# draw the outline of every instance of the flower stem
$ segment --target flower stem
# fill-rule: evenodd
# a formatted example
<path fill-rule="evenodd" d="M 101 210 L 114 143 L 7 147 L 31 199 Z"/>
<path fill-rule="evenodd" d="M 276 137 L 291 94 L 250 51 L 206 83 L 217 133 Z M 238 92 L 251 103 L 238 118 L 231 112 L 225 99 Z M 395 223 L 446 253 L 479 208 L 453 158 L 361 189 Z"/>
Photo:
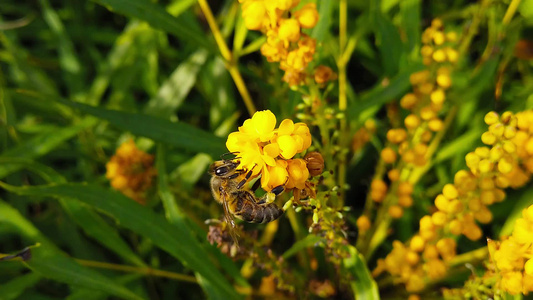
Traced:
<path fill-rule="evenodd" d="M 226 67 L 232 78 L 243 100 L 251 117 L 255 113 L 256 109 L 254 104 L 248 91 L 238 68 L 237 63 L 227 45 L 221 33 L 218 25 L 206 0 L 198 0 L 199 5 L 206 18 L 222 56 L 226 61 Z"/>
<path fill-rule="evenodd" d="M 347 0 L 340 0 L 339 15 L 339 53 L 339 57 L 337 61 L 339 76 L 339 110 L 342 111 L 346 110 L 347 106 L 346 85 L 346 64 L 347 60 L 343 59 L 343 54 L 345 49 L 346 43 L 347 12 Z"/>
<path fill-rule="evenodd" d="M 460 265 L 467 263 L 472 263 L 475 261 L 481 261 L 485 260 L 488 256 L 489 252 L 487 247 L 482 247 L 475 250 L 462 254 L 456 256 L 452 259 L 449 261 L 449 265 L 452 267 Z"/>
<path fill-rule="evenodd" d="M 509 24 L 509 23 L 516 12 L 519 5 L 520 5 L 521 1 L 522 0 L 512 0 L 506 12 L 502 21 L 502 24 L 505 25 Z"/>
<path fill-rule="evenodd" d="M 154 269 L 147 267 L 138 267 L 123 265 L 95 261 L 79 259 L 75 259 L 79 264 L 90 267 L 97 268 L 119 271 L 133 273 L 141 274 L 147 276 L 152 276 L 168 278 L 173 280 L 189 282 L 194 283 L 198 283 L 195 277 L 162 270 Z"/>
<path fill-rule="evenodd" d="M 340 148 L 344 149 L 348 141 L 347 122 L 346 116 L 344 113 L 347 107 L 346 84 L 347 86 L 346 66 L 347 60 L 342 58 L 346 47 L 347 27 L 347 0 L 340 0 L 339 13 L 339 55 L 337 61 L 339 76 L 339 110 L 343 115 L 340 121 L 340 134 L 338 139 Z M 339 156 L 338 165 L 338 173 L 337 175 L 340 195 L 336 204 L 336 208 L 340 208 L 344 205 L 346 174 L 346 159 L 347 153 L 342 151 L 337 155 Z"/>

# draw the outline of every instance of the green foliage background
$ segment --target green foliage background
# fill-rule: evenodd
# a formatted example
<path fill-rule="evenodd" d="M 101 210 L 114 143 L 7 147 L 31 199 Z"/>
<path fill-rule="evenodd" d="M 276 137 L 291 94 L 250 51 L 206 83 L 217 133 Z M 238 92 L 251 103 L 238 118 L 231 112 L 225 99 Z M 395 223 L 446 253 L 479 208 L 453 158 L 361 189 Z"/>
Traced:
<path fill-rule="evenodd" d="M 219 217 L 222 210 L 210 197 L 206 168 L 225 151 L 225 137 L 249 117 L 196 0 L 154 2 L 149 0 L 35 1 L 24 3 L 6 0 L 0 6 L 0 180 L 0 253 L 12 253 L 37 243 L 28 262 L 0 261 L 0 299 L 103 299 L 110 296 L 127 299 L 167 299 L 186 298 L 236 299 L 244 297 L 236 291 L 257 291 L 263 272 L 245 280 L 239 272 L 242 262 L 234 262 L 205 240 L 207 229 L 202 220 Z M 432 162 L 431 171 L 416 189 L 417 205 L 398 222 L 393 236 L 376 252 L 379 257 L 389 252 L 392 238 L 407 240 L 416 229 L 417 221 L 428 209 L 439 190 L 464 164 L 464 155 L 480 143 L 480 134 L 484 131 L 483 116 L 489 111 L 518 111 L 533 107 L 533 80 L 530 61 L 516 60 L 512 50 L 518 39 L 532 39 L 533 1 L 522 1 L 514 20 L 504 27 L 501 22 L 509 1 L 429 1 L 414 0 L 348 1 L 348 42 L 343 52 L 338 48 L 339 7 L 337 1 L 323 0 L 318 3 L 321 20 L 311 33 L 321 45 L 314 60 L 335 68 L 341 52 L 348 60 L 347 118 L 352 135 L 370 116 L 378 119 L 378 132 L 371 144 L 349 159 L 346 182 L 349 187 L 345 201 L 349 235 L 356 232 L 354 221 L 362 210 L 363 199 L 388 126 L 383 113 L 384 105 L 397 100 L 410 88 L 409 75 L 422 68 L 419 54 L 421 33 L 434 17 L 444 17 L 445 25 L 466 32 L 471 18 L 480 21 L 478 31 L 464 56 L 462 69 L 454 76 L 454 87 L 448 99 L 457 109 L 457 116 Z M 238 67 L 258 109 L 271 109 L 280 119 L 295 118 L 302 94 L 287 87 L 281 80 L 282 72 L 257 52 L 265 37 L 245 29 L 237 1 L 210 1 L 223 34 L 238 60 Z M 105 177 L 105 164 L 119 144 L 134 136 L 142 149 L 155 154 L 158 179 L 147 208 L 112 190 Z M 338 283 L 334 268 L 324 259 L 320 260 L 324 276 L 301 269 L 291 257 L 306 248 L 319 248 L 311 237 L 295 238 L 287 219 L 282 218 L 274 251 L 286 258 L 303 282 L 313 276 Z M 339 298 L 378 299 L 376 283 L 371 279 L 364 259 L 351 247 L 352 257 L 343 262 L 354 278 L 350 290 L 339 290 Z M 529 190 L 525 189 L 510 194 L 507 201 L 493 208 L 495 221 L 485 229 L 485 235 L 497 235 L 505 222 L 533 199 Z M 122 273 L 109 266 L 98 269 L 94 261 L 137 267 Z M 332 84 L 327 98 L 333 110 L 337 107 L 338 87 Z M 147 275 L 153 268 L 179 275 L 171 279 Z M 502 97 L 495 100 L 494 89 L 500 75 L 504 81 Z M 462 243 L 459 250 L 463 253 L 484 244 Z M 388 288 L 381 296 L 396 293 Z M 303 225 L 306 215 L 297 216 Z M 329 165 L 327 170 L 336 170 L 337 166 Z"/>

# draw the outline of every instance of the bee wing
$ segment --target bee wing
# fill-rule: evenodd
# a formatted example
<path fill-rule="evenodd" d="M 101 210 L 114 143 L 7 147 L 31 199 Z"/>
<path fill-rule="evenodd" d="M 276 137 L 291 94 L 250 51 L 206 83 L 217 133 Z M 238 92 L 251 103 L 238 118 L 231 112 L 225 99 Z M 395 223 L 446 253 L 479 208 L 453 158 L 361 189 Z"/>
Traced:
<path fill-rule="evenodd" d="M 222 205 L 223 207 L 225 220 L 228 226 L 229 232 L 236 246 L 237 245 L 238 247 L 238 236 L 236 232 L 236 228 L 235 219 L 234 215 L 230 212 L 227 199 L 226 200 L 226 195 L 225 193 L 221 193 Z"/>

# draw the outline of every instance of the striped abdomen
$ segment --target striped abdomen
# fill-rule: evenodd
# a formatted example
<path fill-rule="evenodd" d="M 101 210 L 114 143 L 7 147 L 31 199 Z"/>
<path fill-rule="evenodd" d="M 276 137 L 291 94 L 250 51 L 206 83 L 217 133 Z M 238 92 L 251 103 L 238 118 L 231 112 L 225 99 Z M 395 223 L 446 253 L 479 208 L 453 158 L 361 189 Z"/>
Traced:
<path fill-rule="evenodd" d="M 255 196 L 249 191 L 239 191 L 234 193 L 235 197 L 232 197 L 235 202 L 230 206 L 234 211 L 233 213 L 239 218 L 246 222 L 255 223 L 267 223 L 275 220 L 281 216 L 284 211 L 278 207 L 275 203 L 271 203 L 257 204 Z"/>

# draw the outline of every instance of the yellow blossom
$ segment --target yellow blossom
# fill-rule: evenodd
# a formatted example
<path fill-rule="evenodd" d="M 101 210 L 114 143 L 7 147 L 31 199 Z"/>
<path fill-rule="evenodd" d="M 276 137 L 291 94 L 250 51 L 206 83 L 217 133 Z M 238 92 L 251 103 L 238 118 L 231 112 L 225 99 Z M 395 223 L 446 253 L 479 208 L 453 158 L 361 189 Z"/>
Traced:
<path fill-rule="evenodd" d="M 289 42 L 297 42 L 300 37 L 300 25 L 297 20 L 293 19 L 283 19 L 280 21 L 280 25 L 278 31 L 278 35 L 279 39 L 283 41 L 288 45 Z"/>
<path fill-rule="evenodd" d="M 328 81 L 334 80 L 338 77 L 337 76 L 333 70 L 329 67 L 328 66 L 320 65 L 315 69 L 314 76 L 315 82 L 319 84 L 322 84 Z"/>
<path fill-rule="evenodd" d="M 242 9 L 242 16 L 245 22 L 246 27 L 250 30 L 261 30 L 265 25 L 265 23 L 269 21 L 267 13 L 266 8 L 263 1 L 248 1 L 243 4 Z"/>
<path fill-rule="evenodd" d="M 153 156 L 142 151 L 137 148 L 134 141 L 130 139 L 119 147 L 106 165 L 106 176 L 110 181 L 112 187 L 127 196 L 142 204 L 145 202 L 145 191 L 151 186 L 153 178 L 156 174 L 156 171 L 153 167 Z"/>
<path fill-rule="evenodd" d="M 244 121 L 243 126 L 239 126 L 239 131 L 231 133 L 225 143 L 229 151 L 237 154 L 240 168 L 246 173 L 251 172 L 251 178 L 261 176 L 261 186 L 268 191 L 277 186 L 285 185 L 287 189 L 297 188 L 304 189 L 309 173 L 306 162 L 301 159 L 291 159 L 298 153 L 305 151 L 311 144 L 312 139 L 309 129 L 305 123 L 295 123 L 288 119 L 282 121 L 278 129 L 275 129 L 276 123 L 276 117 L 270 110 L 256 112 L 251 118 Z"/>
<path fill-rule="evenodd" d="M 318 11 L 317 11 L 315 3 L 309 3 L 305 5 L 299 10 L 294 13 L 294 18 L 296 18 L 300 24 L 301 28 L 312 28 L 317 24 L 319 17 Z"/>

